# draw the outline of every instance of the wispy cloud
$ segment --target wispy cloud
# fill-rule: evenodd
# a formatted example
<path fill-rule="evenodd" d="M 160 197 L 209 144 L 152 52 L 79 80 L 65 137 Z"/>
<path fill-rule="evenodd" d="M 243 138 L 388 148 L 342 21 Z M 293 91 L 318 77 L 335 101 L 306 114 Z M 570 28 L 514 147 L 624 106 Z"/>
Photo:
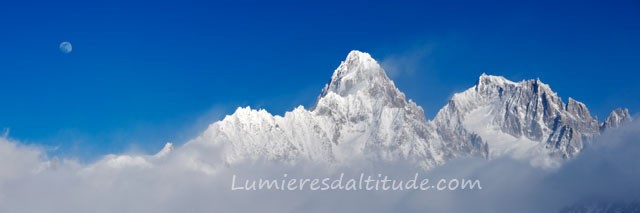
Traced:
<path fill-rule="evenodd" d="M 404 75 L 410 76 L 419 71 L 425 69 L 426 62 L 432 54 L 434 46 L 433 44 L 426 44 L 422 45 L 418 45 L 412 48 L 396 54 L 389 55 L 382 59 L 380 63 L 385 70 L 389 77 L 394 78 Z"/>

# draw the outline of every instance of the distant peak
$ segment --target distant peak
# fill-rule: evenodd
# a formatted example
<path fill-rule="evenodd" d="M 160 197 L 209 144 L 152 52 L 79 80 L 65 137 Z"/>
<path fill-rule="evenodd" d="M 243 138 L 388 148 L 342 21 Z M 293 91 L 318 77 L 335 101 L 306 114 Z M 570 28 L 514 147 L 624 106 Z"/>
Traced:
<path fill-rule="evenodd" d="M 615 108 L 609 115 L 602 124 L 601 129 L 603 130 L 611 128 L 615 128 L 620 126 L 627 122 L 629 122 L 633 120 L 627 108 Z"/>
<path fill-rule="evenodd" d="M 631 117 L 631 116 L 627 108 L 615 108 L 610 114 L 610 116 L 615 116 L 620 117 L 626 119 L 630 119 Z"/>

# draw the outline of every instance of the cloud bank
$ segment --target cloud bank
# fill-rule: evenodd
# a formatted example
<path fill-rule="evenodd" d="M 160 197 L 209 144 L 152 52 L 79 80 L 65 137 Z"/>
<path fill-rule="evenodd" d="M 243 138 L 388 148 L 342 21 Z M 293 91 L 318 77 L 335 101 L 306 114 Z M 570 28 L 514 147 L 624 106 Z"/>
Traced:
<path fill-rule="evenodd" d="M 553 170 L 536 169 L 525 162 L 505 157 L 491 160 L 479 159 L 465 159 L 455 160 L 429 171 L 423 171 L 405 162 L 354 162 L 348 165 L 333 167 L 307 162 L 286 165 L 260 161 L 229 165 L 220 164 L 219 153 L 220 148 L 200 143 L 188 143 L 166 154 L 172 147 L 167 147 L 156 155 L 109 155 L 96 162 L 84 164 L 71 160 L 47 157 L 41 148 L 30 146 L 25 146 L 4 136 L 0 141 L 0 212 L 281 212 L 423 212 L 427 211 L 446 212 L 556 212 L 568 206 L 595 202 L 635 202 L 640 196 L 640 162 L 636 156 L 640 151 L 640 123 L 637 119 L 632 123 L 604 134 L 576 158 L 567 162 L 560 168 Z M 432 180 L 443 178 L 465 178 L 481 180 L 482 190 L 448 191 L 281 191 L 274 190 L 256 191 L 231 191 L 231 181 L 233 174 L 242 179 L 281 178 L 285 174 L 292 178 L 313 178 L 334 177 L 340 173 L 353 177 L 361 173 L 389 175 L 398 179 L 411 179 L 416 172 Z"/>

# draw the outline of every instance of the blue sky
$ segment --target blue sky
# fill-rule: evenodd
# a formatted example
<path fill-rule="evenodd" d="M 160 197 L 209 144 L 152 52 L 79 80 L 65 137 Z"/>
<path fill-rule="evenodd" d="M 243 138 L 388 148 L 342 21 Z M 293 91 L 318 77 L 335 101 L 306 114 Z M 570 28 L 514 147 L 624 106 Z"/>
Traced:
<path fill-rule="evenodd" d="M 0 6 L 0 38 L 4 43 L 0 58 L 0 128 L 10 128 L 10 137 L 49 148 L 52 153 L 84 158 L 98 154 L 136 150 L 148 152 L 160 149 L 166 141 L 181 142 L 195 135 L 207 125 L 240 106 L 264 108 L 278 115 L 298 105 L 311 106 L 333 71 L 351 49 L 367 51 L 389 68 L 390 75 L 400 89 L 422 106 L 430 119 L 452 94 L 472 86 L 482 72 L 505 76 L 512 80 L 538 78 L 547 83 L 566 100 L 571 97 L 584 102 L 602 119 L 615 107 L 628 107 L 634 114 L 640 110 L 640 6 L 639 1 L 491 1 L 487 2 L 461 1 L 387 1 L 328 1 L 308 3 L 297 1 L 216 1 L 134 2 L 130 1 L 60 2 L 29 2 L 17 3 L 3 2 Z M 57 47 L 62 40 L 73 43 L 73 52 L 64 55 Z"/>

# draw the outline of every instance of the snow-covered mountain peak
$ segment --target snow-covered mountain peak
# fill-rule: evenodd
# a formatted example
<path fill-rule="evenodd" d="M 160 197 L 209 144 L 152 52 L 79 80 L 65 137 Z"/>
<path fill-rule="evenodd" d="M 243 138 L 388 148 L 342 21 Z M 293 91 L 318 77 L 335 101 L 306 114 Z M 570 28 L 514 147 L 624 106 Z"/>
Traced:
<path fill-rule="evenodd" d="M 372 57 L 369 53 L 364 52 L 357 50 L 353 50 L 349 52 L 346 58 L 345 62 L 352 65 L 357 63 L 364 64 L 371 64 L 378 63 Z"/>
<path fill-rule="evenodd" d="M 482 73 L 479 78 L 477 84 L 478 87 L 485 86 L 498 86 L 511 85 L 515 84 L 515 83 L 507 79 L 502 76 L 487 75 L 486 73 Z"/>
<path fill-rule="evenodd" d="M 393 83 L 388 77 L 383 69 L 376 60 L 373 59 L 369 54 L 355 50 L 352 50 L 346 58 L 334 72 L 329 82 L 322 91 L 321 98 L 332 92 L 340 96 L 356 95 L 359 92 L 368 92 L 371 96 L 384 95 L 383 92 L 398 93 Z"/>
<path fill-rule="evenodd" d="M 337 83 L 336 81 L 353 80 L 364 81 L 379 80 L 375 78 L 382 78 L 387 77 L 383 70 L 379 64 L 376 60 L 372 58 L 370 54 L 356 50 L 352 50 L 347 56 L 345 60 L 341 62 L 339 66 L 334 72 L 332 76 L 331 81 Z M 349 85 L 337 85 L 335 85 L 338 89 L 341 86 L 345 87 Z"/>
<path fill-rule="evenodd" d="M 517 143 L 509 144 L 493 143 L 497 141 L 505 141 L 505 137 L 520 141 L 529 141 L 532 146 L 536 143 L 542 145 L 555 155 L 567 158 L 574 156 L 583 148 L 583 143 L 598 134 L 599 130 L 598 121 L 592 117 L 586 105 L 571 98 L 565 104 L 562 100 L 550 87 L 539 79 L 526 80 L 518 82 L 513 82 L 502 77 L 483 74 L 475 86 L 463 92 L 455 94 L 449 102 L 438 114 L 435 119 L 436 125 L 451 128 L 462 127 L 478 134 L 489 143 L 489 147 L 493 148 L 494 154 L 510 149 Z"/>

